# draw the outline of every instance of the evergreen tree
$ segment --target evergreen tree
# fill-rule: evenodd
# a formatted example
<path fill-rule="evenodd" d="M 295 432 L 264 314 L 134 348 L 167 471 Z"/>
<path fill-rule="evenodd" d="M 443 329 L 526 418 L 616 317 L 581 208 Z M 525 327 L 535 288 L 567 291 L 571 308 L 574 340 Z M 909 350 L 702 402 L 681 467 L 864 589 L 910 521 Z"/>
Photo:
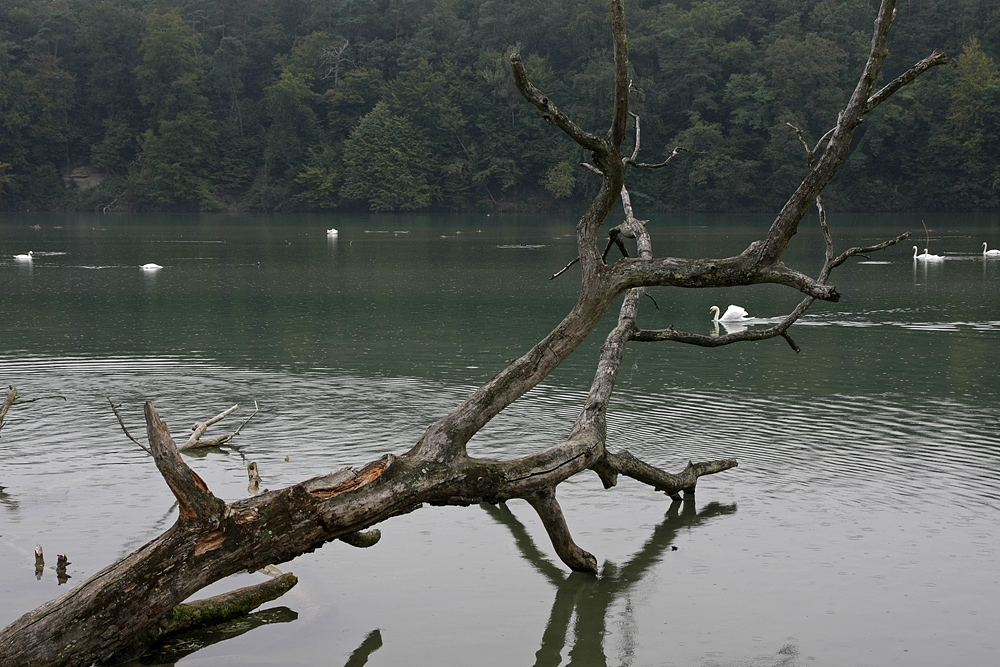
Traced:
<path fill-rule="evenodd" d="M 148 15 L 140 49 L 143 62 L 135 69 L 140 86 L 140 101 L 149 109 L 148 129 L 142 134 L 139 182 L 142 186 L 142 197 L 170 207 L 211 209 L 219 206 L 212 193 L 209 177 L 215 158 L 216 125 L 207 98 L 201 91 L 203 71 L 198 54 L 198 38 L 175 11 Z"/>
<path fill-rule="evenodd" d="M 423 132 L 404 117 L 394 114 L 386 103 L 381 102 L 362 119 L 345 143 L 344 156 L 345 182 L 341 193 L 344 198 L 364 201 L 372 211 L 412 211 L 430 208 L 434 192 L 431 184 L 432 178 L 426 159 L 430 153 L 428 142 Z"/>

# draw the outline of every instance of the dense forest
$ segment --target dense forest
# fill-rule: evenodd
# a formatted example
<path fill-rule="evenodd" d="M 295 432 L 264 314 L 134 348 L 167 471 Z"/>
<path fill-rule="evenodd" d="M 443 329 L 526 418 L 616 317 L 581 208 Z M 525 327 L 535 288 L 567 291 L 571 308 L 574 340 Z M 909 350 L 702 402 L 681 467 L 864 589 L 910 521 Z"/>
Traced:
<path fill-rule="evenodd" d="M 448 209 L 557 210 L 597 187 L 597 179 L 578 165 L 588 157 L 542 120 L 513 87 L 506 54 L 519 49 L 536 84 L 587 129 L 601 130 L 612 83 L 611 43 L 604 0 L 0 0 L 0 209 L 293 211 L 327 209 L 394 211 Z M 709 0 L 701 2 L 638 0 L 629 7 L 630 46 L 644 154 L 651 162 L 679 145 L 691 149 L 669 170 L 634 174 L 629 191 L 644 210 L 764 210 L 780 204 L 804 173 L 803 150 L 789 121 L 815 142 L 834 123 L 867 55 L 876 3 L 866 0 Z M 938 47 L 950 54 L 952 63 L 923 77 L 873 114 L 856 135 L 855 148 L 826 196 L 842 209 L 984 209 L 1000 200 L 1000 8 L 994 0 L 910 0 L 901 3 L 884 76 L 892 77 Z"/>

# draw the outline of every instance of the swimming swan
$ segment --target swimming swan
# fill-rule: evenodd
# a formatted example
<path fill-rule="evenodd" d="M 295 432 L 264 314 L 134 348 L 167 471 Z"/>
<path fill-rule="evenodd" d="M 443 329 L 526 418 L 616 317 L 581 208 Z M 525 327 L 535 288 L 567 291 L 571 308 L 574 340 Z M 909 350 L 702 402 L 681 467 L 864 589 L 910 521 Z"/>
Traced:
<path fill-rule="evenodd" d="M 996 249 L 991 249 L 987 250 L 988 245 L 985 241 L 983 244 L 983 255 L 986 256 L 995 257 L 1000 256 L 1000 250 Z"/>
<path fill-rule="evenodd" d="M 158 264 L 152 263 L 148 263 L 141 266 L 141 270 L 146 271 L 153 271 L 158 270 L 164 268 Z"/>
<path fill-rule="evenodd" d="M 27 254 L 21 254 L 15 255 L 15 261 L 32 261 L 33 257 L 33 252 L 29 250 Z"/>
<path fill-rule="evenodd" d="M 327 235 L 330 236 L 337 236 L 338 234 L 338 230 L 334 228 L 327 230 Z"/>
<path fill-rule="evenodd" d="M 927 249 L 925 248 L 923 253 L 918 255 L 918 250 L 917 246 L 913 246 L 913 252 L 914 250 L 913 258 L 914 260 L 929 261 L 940 261 L 944 260 L 944 256 L 929 254 Z"/>
<path fill-rule="evenodd" d="M 739 306 L 733 305 L 729 305 L 725 313 L 720 318 L 720 308 L 717 306 L 712 306 L 709 312 L 714 314 L 713 322 L 728 322 L 751 319 L 746 310 Z"/>

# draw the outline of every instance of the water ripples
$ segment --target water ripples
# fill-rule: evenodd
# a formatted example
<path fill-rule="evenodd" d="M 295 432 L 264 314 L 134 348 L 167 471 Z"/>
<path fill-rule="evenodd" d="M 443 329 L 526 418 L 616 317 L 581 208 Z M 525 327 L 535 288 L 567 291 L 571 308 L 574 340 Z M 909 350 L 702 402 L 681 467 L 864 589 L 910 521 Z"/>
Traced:
<path fill-rule="evenodd" d="M 980 424 L 995 423 L 1000 417 L 998 408 L 985 415 L 960 402 L 906 398 L 900 395 L 868 396 L 836 395 L 804 401 L 794 395 L 748 396 L 744 393 L 696 392 L 682 387 L 663 395 L 620 397 L 610 417 L 609 440 L 613 448 L 620 443 L 638 454 L 681 467 L 690 459 L 738 458 L 741 475 L 766 485 L 863 490 L 865 497 L 855 497 L 853 501 L 869 503 L 874 493 L 884 501 L 915 494 L 939 497 L 973 508 L 984 503 L 996 507 L 1000 467 L 1000 451 L 995 434 Z M 853 502 L 845 493 L 844 502 Z"/>
<path fill-rule="evenodd" d="M 428 425 L 451 410 L 473 391 L 473 385 L 452 385 L 415 378 L 364 378 L 331 372 L 283 372 L 279 370 L 239 369 L 176 356 L 87 358 L 34 356 L 14 359 L 0 356 L 3 379 L 20 387 L 24 399 L 57 393 L 67 400 L 40 402 L 14 411 L 4 432 L 5 464 L 27 476 L 40 475 L 52 480 L 68 475 L 74 484 L 88 476 L 103 477 L 105 467 L 138 466 L 151 473 L 145 454 L 125 439 L 107 402 L 123 403 L 122 412 L 135 437 L 144 434 L 140 403 L 151 398 L 179 441 L 189 426 L 239 402 L 241 409 L 231 420 L 249 414 L 256 399 L 262 410 L 236 442 L 237 449 L 197 455 L 192 465 L 208 469 L 205 475 L 224 478 L 224 495 L 242 495 L 244 461 L 259 459 L 267 481 L 276 488 L 345 465 L 360 465 L 386 452 L 402 453 L 414 445 Z M 741 478 L 768 486 L 808 486 L 863 491 L 869 502 L 874 489 L 887 500 L 916 493 L 948 497 L 953 502 L 996 504 L 1000 475 L 1000 446 L 984 424 L 1000 421 L 1000 409 L 971 406 L 961 401 L 886 394 L 875 397 L 844 393 L 804 399 L 787 391 L 767 394 L 674 387 L 653 392 L 621 389 L 609 413 L 609 443 L 671 470 L 679 470 L 690 460 L 738 458 Z M 563 441 L 583 403 L 585 391 L 543 384 L 498 416 L 469 444 L 475 456 L 513 458 Z M 13 436 L 17 429 L 31 429 L 28 440 Z"/>

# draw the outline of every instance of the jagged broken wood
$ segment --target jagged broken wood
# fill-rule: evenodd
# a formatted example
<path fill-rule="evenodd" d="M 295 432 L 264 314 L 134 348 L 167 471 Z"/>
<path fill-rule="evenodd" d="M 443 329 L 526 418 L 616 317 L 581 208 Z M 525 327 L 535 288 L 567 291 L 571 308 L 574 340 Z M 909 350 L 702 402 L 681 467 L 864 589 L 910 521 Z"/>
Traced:
<path fill-rule="evenodd" d="M 576 226 L 581 292 L 569 313 L 539 342 L 500 371 L 448 414 L 429 426 L 409 452 L 386 455 L 357 469 L 345 468 L 280 489 L 229 502 L 217 498 L 202 479 L 186 465 L 165 424 L 149 401 L 144 405 L 148 447 L 157 468 L 177 500 L 180 516 L 170 529 L 125 558 L 88 578 L 69 594 L 40 606 L 0 631 L 0 665 L 92 665 L 140 650 L 178 604 L 209 584 L 233 573 L 283 563 L 334 540 L 365 547 L 376 541 L 378 533 L 367 528 L 425 505 L 494 504 L 517 498 L 528 501 L 540 517 L 561 560 L 571 569 L 596 573 L 596 559 L 575 543 L 555 495 L 560 483 L 586 470 L 594 471 L 608 488 L 623 474 L 671 496 L 693 493 L 700 477 L 735 467 L 732 459 L 693 463 L 674 475 L 628 451 L 610 452 L 607 441 L 607 409 L 629 341 L 672 340 L 702 344 L 724 344 L 755 339 L 738 333 L 715 338 L 673 331 L 645 331 L 638 326 L 638 310 L 647 287 L 733 287 L 768 283 L 787 286 L 812 299 L 837 301 L 841 294 L 828 282 L 829 272 L 854 249 L 834 258 L 829 244 L 826 263 L 816 279 L 783 263 L 784 252 L 804 215 L 842 163 L 862 116 L 884 99 L 873 92 L 883 60 L 895 1 L 883 0 L 874 27 L 871 51 L 858 85 L 816 161 L 764 236 L 738 255 L 717 259 L 655 257 L 646 228 L 632 213 L 625 182 L 627 161 L 621 156 L 630 110 L 629 60 L 623 0 L 611 0 L 611 24 L 614 47 L 614 90 L 610 129 L 599 136 L 580 127 L 532 83 L 518 53 L 510 56 L 511 69 L 519 91 L 543 116 L 591 154 L 602 186 Z M 624 294 L 617 322 L 601 349 L 594 378 L 580 412 L 564 440 L 520 458 L 505 460 L 470 457 L 466 445 L 490 420 L 548 376 L 592 333 L 619 297 Z M 635 241 L 636 253 L 609 264 L 601 250 L 600 229 L 620 200 L 626 206 L 626 220 L 616 228 L 620 238 Z M 924 69 L 944 61 L 942 57 L 927 59 Z M 772 332 L 787 339 L 787 327 Z"/>

